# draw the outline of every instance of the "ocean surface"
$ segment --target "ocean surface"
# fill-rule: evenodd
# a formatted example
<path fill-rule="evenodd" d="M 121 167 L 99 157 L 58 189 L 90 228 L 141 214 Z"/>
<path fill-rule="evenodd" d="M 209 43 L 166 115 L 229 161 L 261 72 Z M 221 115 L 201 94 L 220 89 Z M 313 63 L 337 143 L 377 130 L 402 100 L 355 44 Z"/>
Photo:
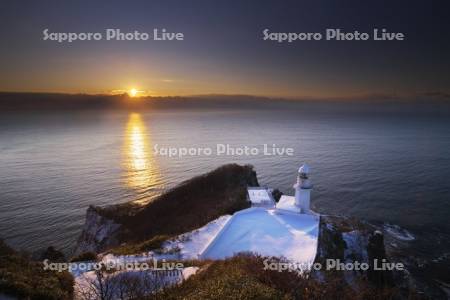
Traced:
<path fill-rule="evenodd" d="M 292 186 L 299 166 L 306 161 L 312 169 L 311 179 L 314 184 L 312 195 L 312 206 L 320 213 L 350 215 L 388 226 L 392 230 L 407 230 L 403 237 L 414 245 L 416 250 L 431 258 L 438 258 L 448 252 L 450 237 L 450 114 L 440 109 L 429 109 L 420 105 L 414 107 L 379 110 L 366 106 L 362 108 L 350 104 L 316 105 L 310 106 L 304 104 L 266 109 L 253 108 L 201 109 L 165 109 L 150 111 L 104 111 L 17 113 L 2 114 L 0 118 L 0 236 L 17 249 L 33 251 L 52 245 L 69 253 L 74 246 L 83 224 L 86 210 L 89 205 L 105 205 L 131 201 L 148 202 L 166 189 L 192 177 L 209 171 L 225 163 L 254 164 L 261 185 L 278 188 L 284 193 L 293 194 Z M 212 153 L 171 157 L 155 152 L 155 148 L 176 148 L 211 149 Z M 217 144 L 234 148 L 253 147 L 259 150 L 257 155 L 216 155 Z M 294 155 L 268 155 L 263 152 L 264 145 L 293 149 Z"/>

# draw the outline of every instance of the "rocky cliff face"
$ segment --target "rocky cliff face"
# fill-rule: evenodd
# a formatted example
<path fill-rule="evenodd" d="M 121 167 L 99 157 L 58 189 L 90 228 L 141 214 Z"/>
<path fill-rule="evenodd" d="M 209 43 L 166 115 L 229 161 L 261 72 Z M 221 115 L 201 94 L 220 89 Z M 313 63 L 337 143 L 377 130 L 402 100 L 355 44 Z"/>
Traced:
<path fill-rule="evenodd" d="M 320 271 L 312 273 L 318 280 L 326 276 L 333 276 L 340 277 L 342 281 L 356 289 L 366 285 L 391 291 L 399 299 L 417 298 L 432 299 L 447 299 L 445 292 L 434 282 L 414 275 L 411 271 L 411 266 L 408 262 L 409 253 L 407 249 L 403 251 L 397 248 L 395 252 L 390 251 L 389 242 L 393 238 L 389 231 L 385 231 L 382 226 L 377 226 L 358 219 L 342 216 L 321 216 L 318 250 L 316 260 L 325 266 L 327 259 L 334 259 L 346 264 L 353 264 L 357 262 L 369 264 L 369 270 Z M 374 265 L 374 260 L 378 261 L 378 268 L 383 260 L 387 263 L 402 263 L 404 270 L 375 270 Z"/>
<path fill-rule="evenodd" d="M 341 285 L 346 285 L 357 291 L 366 289 L 374 288 L 386 290 L 389 295 L 394 296 L 399 299 L 407 299 L 414 287 L 410 285 L 407 271 L 399 270 L 379 270 L 373 265 L 376 259 L 378 268 L 383 261 L 387 263 L 391 263 L 396 262 L 394 258 L 391 258 L 386 255 L 386 249 L 384 243 L 384 234 L 374 226 L 358 219 L 341 216 L 321 216 L 318 251 L 316 261 L 325 266 L 329 265 L 326 261 L 331 260 L 337 261 L 342 264 L 340 269 L 333 268 L 329 270 L 325 268 L 318 271 L 313 271 L 313 275 L 320 280 L 324 278 L 332 278 L 341 282 Z M 363 264 L 368 267 L 366 269 L 356 267 Z"/>
<path fill-rule="evenodd" d="M 74 255 L 78 255 L 85 252 L 99 252 L 111 247 L 117 246 L 119 243 L 117 236 L 120 229 L 121 225 L 116 223 L 112 220 L 100 215 L 95 207 L 91 206 L 87 210 L 85 223 L 83 227 L 82 232 L 77 242 L 77 246 L 74 252 Z"/>
<path fill-rule="evenodd" d="M 352 264 L 356 262 L 368 264 L 369 260 L 368 248 L 370 236 L 375 229 L 368 226 L 355 219 L 333 216 L 322 216 L 321 218 L 318 249 L 316 261 L 327 267 L 327 260 L 333 260 L 345 264 Z M 338 270 L 332 269 L 328 271 L 321 270 L 317 275 L 322 276 L 332 274 L 338 276 L 343 276 L 343 280 L 348 284 L 352 285 L 356 280 L 364 277 L 367 278 L 367 272 L 359 270 Z M 384 246 L 382 243 L 380 246 L 384 251 Z"/>

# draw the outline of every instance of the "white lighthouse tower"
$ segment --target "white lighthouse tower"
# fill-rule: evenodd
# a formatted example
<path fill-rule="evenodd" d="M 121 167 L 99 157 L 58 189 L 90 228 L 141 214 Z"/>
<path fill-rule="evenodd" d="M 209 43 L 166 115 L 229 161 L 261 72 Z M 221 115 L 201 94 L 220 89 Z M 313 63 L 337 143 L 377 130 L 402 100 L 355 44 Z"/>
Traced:
<path fill-rule="evenodd" d="M 300 209 L 301 213 L 310 213 L 310 193 L 313 186 L 311 182 L 308 177 L 310 172 L 309 166 L 307 164 L 303 164 L 299 169 L 296 184 L 294 185 L 295 193 L 295 205 Z"/>

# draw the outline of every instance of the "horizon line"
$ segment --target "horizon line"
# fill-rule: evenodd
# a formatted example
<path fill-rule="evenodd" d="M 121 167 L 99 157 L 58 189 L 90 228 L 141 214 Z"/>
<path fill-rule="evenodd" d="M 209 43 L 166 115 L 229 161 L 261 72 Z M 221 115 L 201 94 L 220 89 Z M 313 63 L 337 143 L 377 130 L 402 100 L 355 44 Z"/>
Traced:
<path fill-rule="evenodd" d="M 224 97 L 233 98 L 244 97 L 248 98 L 274 100 L 283 101 L 318 101 L 323 100 L 333 101 L 342 100 L 346 101 L 357 100 L 408 100 L 412 98 L 421 97 L 444 98 L 450 101 L 450 93 L 439 91 L 430 91 L 407 94 L 372 93 L 368 93 L 355 95 L 335 96 L 324 97 L 316 96 L 307 96 L 309 95 L 291 97 L 247 94 L 231 93 L 209 93 L 201 94 L 179 95 L 156 95 L 130 96 L 127 92 L 115 94 L 109 93 L 68 92 L 52 91 L 4 91 L 0 90 L 0 94 L 32 94 L 53 95 L 76 96 L 88 96 L 111 97 L 116 97 L 118 96 L 139 99 L 164 98 L 211 98 Z"/>

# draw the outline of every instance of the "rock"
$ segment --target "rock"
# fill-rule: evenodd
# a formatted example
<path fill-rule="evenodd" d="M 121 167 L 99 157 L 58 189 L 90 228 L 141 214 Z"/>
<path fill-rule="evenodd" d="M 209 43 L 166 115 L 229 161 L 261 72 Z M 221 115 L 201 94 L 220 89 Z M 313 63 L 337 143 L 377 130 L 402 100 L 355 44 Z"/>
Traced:
<path fill-rule="evenodd" d="M 283 194 L 280 190 L 276 189 L 275 188 L 272 192 L 272 195 L 275 201 L 278 202 Z"/>
<path fill-rule="evenodd" d="M 376 230 L 373 234 L 369 236 L 367 250 L 369 261 L 370 268 L 368 271 L 368 277 L 369 281 L 379 287 L 393 286 L 393 279 L 391 271 L 383 270 L 374 270 L 374 264 L 375 260 L 381 263 L 382 259 L 387 260 L 385 248 L 384 243 L 384 237 L 381 231 Z"/>
<path fill-rule="evenodd" d="M 393 277 L 391 271 L 374 270 L 374 259 L 376 259 L 381 263 L 382 259 L 387 259 L 384 242 L 383 234 L 373 226 L 353 218 L 334 216 L 321 216 L 321 223 L 319 240 L 317 261 L 323 263 L 328 259 L 333 259 L 348 263 L 367 263 L 370 269 L 366 271 L 342 271 L 335 275 L 344 277 L 346 282 L 351 285 L 356 282 L 367 279 L 372 284 L 378 287 L 391 287 L 393 284 Z"/>
<path fill-rule="evenodd" d="M 112 220 L 100 215 L 95 207 L 91 206 L 87 210 L 85 223 L 83 227 L 81 235 L 78 240 L 76 248 L 73 255 L 76 256 L 86 252 L 93 252 L 97 253 L 111 247 L 119 245 L 117 235 L 121 226 Z"/>
<path fill-rule="evenodd" d="M 40 260 L 45 260 L 47 259 L 52 262 L 65 262 L 66 260 L 65 256 L 64 255 L 61 251 L 56 250 L 53 246 L 49 246 L 40 256 Z"/>
<path fill-rule="evenodd" d="M 245 180 L 247 185 L 250 186 L 259 186 L 259 183 L 257 177 L 256 171 L 252 170 L 253 167 L 250 168 L 252 169 L 249 175 L 247 176 Z"/>

